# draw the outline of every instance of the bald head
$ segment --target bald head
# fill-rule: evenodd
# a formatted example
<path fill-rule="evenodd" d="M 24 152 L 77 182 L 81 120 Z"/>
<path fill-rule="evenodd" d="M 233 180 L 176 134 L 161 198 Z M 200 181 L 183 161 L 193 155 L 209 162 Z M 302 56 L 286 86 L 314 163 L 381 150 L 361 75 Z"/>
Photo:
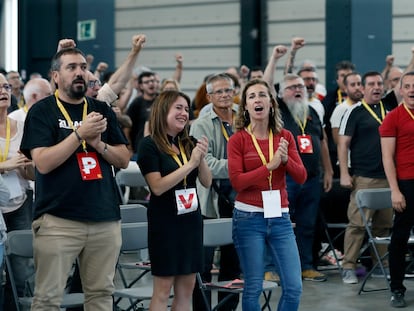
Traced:
<path fill-rule="evenodd" d="M 388 79 L 388 89 L 392 89 L 397 86 L 403 73 L 403 70 L 400 68 L 396 66 L 393 66 L 390 70 L 388 74 L 387 81 Z"/>
<path fill-rule="evenodd" d="M 49 81 L 43 78 L 36 78 L 29 80 L 26 84 L 23 90 L 23 94 L 28 110 L 34 104 L 44 98 L 50 95 L 52 95 L 52 89 L 50 84 Z"/>

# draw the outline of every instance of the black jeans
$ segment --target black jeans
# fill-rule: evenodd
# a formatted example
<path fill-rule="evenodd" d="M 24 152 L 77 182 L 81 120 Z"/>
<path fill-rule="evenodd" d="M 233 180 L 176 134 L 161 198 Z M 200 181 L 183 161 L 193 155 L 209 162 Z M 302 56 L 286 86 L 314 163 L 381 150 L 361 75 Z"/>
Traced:
<path fill-rule="evenodd" d="M 405 197 L 406 203 L 406 209 L 401 213 L 396 211 L 395 214 L 394 223 L 392 231 L 391 242 L 389 246 L 389 265 L 391 280 L 390 286 L 392 291 L 400 291 L 405 292 L 406 289 L 403 283 L 406 265 L 405 264 L 405 256 L 408 250 L 407 244 L 410 233 L 414 225 L 414 180 L 401 180 L 398 182 L 400 190 Z"/>

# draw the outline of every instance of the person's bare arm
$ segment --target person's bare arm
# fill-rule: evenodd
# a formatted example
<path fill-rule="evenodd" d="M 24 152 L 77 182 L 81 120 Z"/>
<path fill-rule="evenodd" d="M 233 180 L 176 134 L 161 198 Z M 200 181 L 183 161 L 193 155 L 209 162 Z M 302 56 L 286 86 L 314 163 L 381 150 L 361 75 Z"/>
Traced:
<path fill-rule="evenodd" d="M 396 137 L 381 137 L 381 143 L 382 159 L 385 173 L 391 190 L 391 194 L 392 206 L 396 211 L 401 212 L 406 208 L 406 203 L 404 195 L 400 191 L 397 180 L 397 175 L 394 157 L 395 156 L 396 142 Z"/>
<path fill-rule="evenodd" d="M 386 63 L 384 68 L 381 74 L 384 81 L 384 83 L 388 83 L 388 78 L 389 72 L 393 65 L 395 57 L 392 55 L 387 55 L 386 58 Z"/>
<path fill-rule="evenodd" d="M 172 77 L 173 79 L 180 83 L 181 82 L 183 66 L 183 58 L 182 54 L 178 53 L 175 55 L 176 63 L 176 67 L 174 73 Z"/>
<path fill-rule="evenodd" d="M 324 137 L 321 142 L 321 160 L 324 171 L 324 189 L 325 193 L 330 191 L 332 187 L 333 177 L 333 170 L 330 158 L 328 146 L 327 141 L 327 136 L 325 130 L 323 130 L 324 134 Z"/>
<path fill-rule="evenodd" d="M 304 38 L 300 37 L 294 37 L 293 39 L 292 37 L 290 53 L 289 52 L 288 57 L 285 66 L 284 75 L 288 74 L 293 72 L 294 62 L 297 50 L 298 50 L 304 46 L 305 45 L 305 41 Z"/>
<path fill-rule="evenodd" d="M 337 147 L 338 153 L 338 157 L 340 172 L 340 185 L 343 187 L 348 188 L 352 188 L 353 184 L 352 182 L 352 178 L 349 173 L 348 162 L 348 152 L 352 137 L 351 136 L 343 135 L 339 135 L 338 138 L 338 143 Z"/>
<path fill-rule="evenodd" d="M 107 83 L 114 92 L 114 93 L 119 94 L 126 85 L 131 78 L 133 69 L 136 61 L 140 52 L 146 41 L 146 36 L 142 34 L 139 34 L 132 37 L 132 47 L 125 61 L 121 65 L 113 74 Z"/>
<path fill-rule="evenodd" d="M 276 68 L 277 60 L 287 53 L 287 47 L 282 45 L 278 45 L 274 47 L 271 57 L 270 57 L 267 65 L 264 72 L 263 80 L 267 82 L 271 90 L 273 96 L 276 98 L 276 93 L 274 87 L 273 88 L 274 82 L 274 73 Z"/>

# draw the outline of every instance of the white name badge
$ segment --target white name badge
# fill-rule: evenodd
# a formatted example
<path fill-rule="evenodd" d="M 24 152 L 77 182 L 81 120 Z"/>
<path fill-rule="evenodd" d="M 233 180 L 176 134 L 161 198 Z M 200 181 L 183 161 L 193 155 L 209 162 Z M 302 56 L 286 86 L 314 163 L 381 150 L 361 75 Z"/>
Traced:
<path fill-rule="evenodd" d="M 176 200 L 177 206 L 177 214 L 180 215 L 195 211 L 198 209 L 198 200 L 195 188 L 187 188 L 189 189 L 184 189 L 176 190 L 175 193 Z"/>
<path fill-rule="evenodd" d="M 2 176 L 6 185 L 9 190 L 10 194 L 10 199 L 13 199 L 22 196 L 23 194 L 21 186 L 16 172 L 15 171 L 11 171 L 6 173 L 2 174 Z"/>
<path fill-rule="evenodd" d="M 264 218 L 282 217 L 280 190 L 269 190 L 267 191 L 262 191 L 262 195 L 264 212 Z"/>

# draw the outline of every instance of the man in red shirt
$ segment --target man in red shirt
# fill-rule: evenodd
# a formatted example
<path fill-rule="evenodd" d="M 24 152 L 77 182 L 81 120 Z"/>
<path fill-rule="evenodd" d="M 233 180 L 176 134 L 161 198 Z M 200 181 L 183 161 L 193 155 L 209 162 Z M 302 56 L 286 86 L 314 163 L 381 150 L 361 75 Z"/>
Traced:
<path fill-rule="evenodd" d="M 408 72 L 402 76 L 400 84 L 400 93 L 403 99 L 401 104 L 387 115 L 379 129 L 381 138 L 382 158 L 385 172 L 391 191 L 392 206 L 395 212 L 391 241 L 389 248 L 389 264 L 391 280 L 390 284 L 392 293 L 390 302 L 392 307 L 405 307 L 406 303 L 404 299 L 404 294 L 406 289 L 403 284 L 405 269 L 405 257 L 407 250 L 407 244 L 411 230 L 414 225 L 414 193 L 412 190 L 414 187 L 414 142 L 411 135 L 414 131 L 414 72 Z"/>

